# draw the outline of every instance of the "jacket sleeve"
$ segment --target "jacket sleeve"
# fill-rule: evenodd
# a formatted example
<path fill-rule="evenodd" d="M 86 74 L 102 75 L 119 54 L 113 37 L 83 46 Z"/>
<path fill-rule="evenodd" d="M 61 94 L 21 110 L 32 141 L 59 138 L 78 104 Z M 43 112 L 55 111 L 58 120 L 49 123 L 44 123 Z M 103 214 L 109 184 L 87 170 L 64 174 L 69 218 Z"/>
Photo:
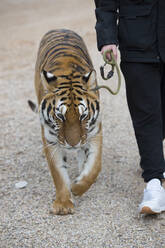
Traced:
<path fill-rule="evenodd" d="M 117 5 L 118 0 L 95 0 L 96 10 L 95 8 L 96 20 L 96 24 L 95 29 L 96 27 L 97 41 L 97 46 L 99 51 L 101 50 L 102 46 L 110 44 L 118 44 L 117 33 L 117 15 L 118 3 Z"/>

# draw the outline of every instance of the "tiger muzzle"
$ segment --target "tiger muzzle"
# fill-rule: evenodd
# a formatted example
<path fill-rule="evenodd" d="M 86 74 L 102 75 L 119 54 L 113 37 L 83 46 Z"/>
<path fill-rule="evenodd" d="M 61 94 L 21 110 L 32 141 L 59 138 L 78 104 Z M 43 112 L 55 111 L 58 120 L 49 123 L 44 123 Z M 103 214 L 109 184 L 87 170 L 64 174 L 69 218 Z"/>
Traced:
<path fill-rule="evenodd" d="M 64 129 L 64 133 L 65 139 L 68 144 L 73 147 L 77 145 L 80 141 L 81 137 L 80 128 L 80 124 L 76 123 L 78 122 L 72 123 L 66 122 L 65 125 Z"/>
<path fill-rule="evenodd" d="M 79 116 L 74 107 L 73 104 L 72 104 L 70 108 L 67 112 L 66 115 L 66 119 L 64 125 L 64 136 L 66 141 L 69 145 L 73 147 L 77 145 L 80 141 L 81 137 L 81 127 L 80 123 Z"/>

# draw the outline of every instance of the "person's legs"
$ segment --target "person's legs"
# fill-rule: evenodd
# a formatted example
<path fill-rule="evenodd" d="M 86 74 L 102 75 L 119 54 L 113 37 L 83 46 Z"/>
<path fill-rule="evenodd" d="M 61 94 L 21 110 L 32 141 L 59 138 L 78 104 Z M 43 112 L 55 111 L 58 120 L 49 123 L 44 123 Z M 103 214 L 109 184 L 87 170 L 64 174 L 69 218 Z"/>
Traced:
<path fill-rule="evenodd" d="M 161 83 L 161 95 L 162 111 L 162 125 L 163 135 L 163 139 L 165 139 L 165 64 L 162 64 L 161 69 L 162 78 Z"/>
<path fill-rule="evenodd" d="M 133 63 L 121 63 L 121 67 L 124 77 L 125 77 L 127 100 L 131 116 L 138 146 L 141 159 L 141 163 L 140 164 L 143 170 L 142 176 L 147 183 L 141 204 L 139 206 L 139 213 L 152 214 L 160 213 L 165 210 L 165 189 L 163 188 L 159 179 L 163 179 L 165 176 L 165 164 L 163 150 L 163 139 L 165 136 L 165 69 L 163 64 L 155 64 Z"/>
<path fill-rule="evenodd" d="M 162 108 L 163 110 L 162 105 L 161 98 L 162 72 L 160 64 L 135 63 L 121 62 L 121 69 L 125 78 L 126 86 L 127 100 L 132 120 L 140 155 L 141 159 L 140 164 L 143 170 L 142 176 L 143 176 L 145 182 L 147 182 L 154 178 L 158 178 L 160 179 L 164 178 L 163 174 L 165 171 L 165 164 L 163 152 L 163 146 L 162 142 L 163 138 L 162 129 Z M 165 107 L 165 99 L 164 102 Z"/>

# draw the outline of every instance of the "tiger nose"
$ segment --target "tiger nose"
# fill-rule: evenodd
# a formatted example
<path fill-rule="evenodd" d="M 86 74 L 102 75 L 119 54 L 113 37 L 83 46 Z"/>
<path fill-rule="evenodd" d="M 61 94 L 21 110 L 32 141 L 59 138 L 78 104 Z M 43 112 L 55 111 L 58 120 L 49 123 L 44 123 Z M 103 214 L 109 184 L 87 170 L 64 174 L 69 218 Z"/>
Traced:
<path fill-rule="evenodd" d="M 64 133 L 65 139 L 68 144 L 73 147 L 77 145 L 80 141 L 81 133 L 81 127 L 79 117 L 79 115 L 76 110 L 73 104 L 72 104 L 66 114 L 66 119 L 64 123 Z"/>
<path fill-rule="evenodd" d="M 65 137 L 66 141 L 69 145 L 73 147 L 77 145 L 80 141 L 80 130 L 77 126 L 76 128 L 74 125 L 71 127 L 66 129 L 65 132 Z"/>

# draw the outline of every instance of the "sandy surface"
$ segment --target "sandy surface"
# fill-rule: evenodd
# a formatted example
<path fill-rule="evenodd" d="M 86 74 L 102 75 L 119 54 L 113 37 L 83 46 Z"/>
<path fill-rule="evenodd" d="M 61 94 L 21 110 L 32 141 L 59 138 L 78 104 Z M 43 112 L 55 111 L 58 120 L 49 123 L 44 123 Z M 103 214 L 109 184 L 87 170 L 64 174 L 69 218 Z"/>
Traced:
<path fill-rule="evenodd" d="M 0 0 L 0 28 L 1 32 L 0 43 L 0 151 L 0 248 L 23 248 L 27 247 L 42 248 L 79 248 L 150 248 L 165 248 L 165 214 L 152 217 L 145 217 L 139 216 L 137 211 L 138 205 L 141 200 L 144 184 L 141 178 L 141 171 L 138 165 L 139 158 L 126 102 L 125 95 L 124 81 L 119 95 L 114 97 L 102 89 L 101 95 L 104 138 L 103 155 L 103 168 L 97 181 L 86 194 L 75 200 L 76 204 L 75 214 L 67 216 L 53 216 L 49 213 L 55 194 L 53 183 L 45 159 L 42 155 L 42 147 L 39 122 L 35 114 L 30 111 L 27 104 L 27 99 L 35 100 L 33 81 L 35 60 L 39 42 L 44 33 L 53 28 L 69 28 L 79 33 L 84 39 L 87 45 L 95 67 L 97 71 L 100 84 L 102 83 L 99 73 L 99 67 L 102 63 L 102 59 L 96 47 L 94 5 L 92 0 Z M 28 185 L 23 189 L 16 189 L 14 184 L 22 180 L 28 181 Z M 78 170 L 71 166 L 70 173 L 74 178 Z M 115 78 L 111 82 L 115 87 Z"/>

